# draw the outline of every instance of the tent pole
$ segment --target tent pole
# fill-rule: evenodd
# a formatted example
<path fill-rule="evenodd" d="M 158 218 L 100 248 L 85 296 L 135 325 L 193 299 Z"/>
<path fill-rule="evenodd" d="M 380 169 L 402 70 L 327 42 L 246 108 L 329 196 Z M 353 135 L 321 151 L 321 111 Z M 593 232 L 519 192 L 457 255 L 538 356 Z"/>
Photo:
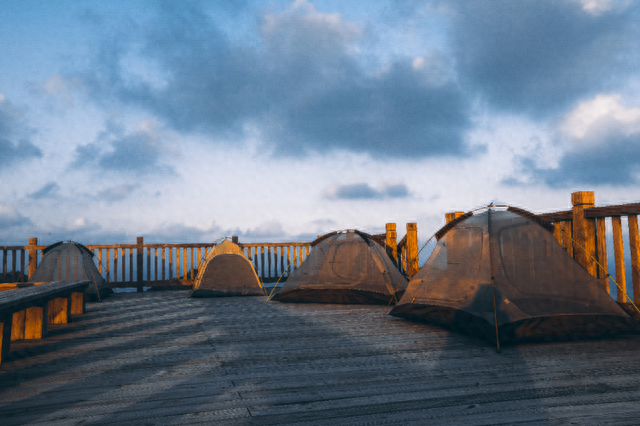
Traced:
<path fill-rule="evenodd" d="M 497 351 L 500 352 L 500 346 L 498 329 L 497 316 L 497 309 L 495 293 L 495 284 L 493 263 L 492 252 L 492 248 L 491 223 L 491 208 L 489 208 L 488 213 L 488 220 L 489 242 L 489 255 L 490 259 L 491 279 L 493 295 L 494 314 L 495 330 L 496 335 Z"/>

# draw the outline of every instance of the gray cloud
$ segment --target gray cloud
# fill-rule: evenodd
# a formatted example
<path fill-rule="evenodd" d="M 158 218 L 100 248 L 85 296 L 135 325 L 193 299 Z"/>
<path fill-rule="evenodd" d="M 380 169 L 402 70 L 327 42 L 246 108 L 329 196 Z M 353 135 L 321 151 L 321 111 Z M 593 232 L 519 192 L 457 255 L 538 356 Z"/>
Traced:
<path fill-rule="evenodd" d="M 153 174 L 174 174 L 173 168 L 161 162 L 162 146 L 151 132 L 140 130 L 128 134 L 119 126 L 112 122 L 108 122 L 105 130 L 99 134 L 95 141 L 85 145 L 76 146 L 73 161 L 69 167 L 74 168 L 97 168 L 104 171 L 108 171 L 140 175 Z"/>
<path fill-rule="evenodd" d="M 45 198 L 53 198 L 57 197 L 60 189 L 59 185 L 55 182 L 49 182 L 35 192 L 28 194 L 29 198 L 37 200 Z"/>
<path fill-rule="evenodd" d="M 452 6 L 454 10 L 450 28 L 460 77 L 464 85 L 483 94 L 493 105 L 501 109 L 522 111 L 539 115 L 546 115 L 568 107 L 576 100 L 597 92 L 609 90 L 637 69 L 640 62 L 638 54 L 640 35 L 637 23 L 640 18 L 638 2 L 625 9 L 594 14 L 584 11 L 578 2 L 542 0 L 481 0 L 477 1 L 447 0 L 442 2 Z"/>
<path fill-rule="evenodd" d="M 138 185 L 128 184 L 122 184 L 104 189 L 98 192 L 98 198 L 110 202 L 119 201 L 127 198 L 137 189 Z"/>
<path fill-rule="evenodd" d="M 557 169 L 540 169 L 529 164 L 528 168 L 535 181 L 540 181 L 552 187 L 564 187 L 577 184 L 626 186 L 640 183 L 638 177 L 640 173 L 640 135 L 636 134 L 631 136 L 622 136 L 612 137 L 594 147 L 587 147 L 577 151 L 569 151 L 564 154 Z"/>
<path fill-rule="evenodd" d="M 17 110 L 0 93 L 0 170 L 10 167 L 12 164 L 29 159 L 42 157 L 42 151 L 29 140 L 30 135 L 32 131 L 25 123 L 21 113 Z"/>
<path fill-rule="evenodd" d="M 393 198 L 401 198 L 408 197 L 410 194 L 406 185 L 402 184 L 396 184 L 386 185 L 377 190 L 366 183 L 356 183 L 354 184 L 349 184 L 339 185 L 329 190 L 327 194 L 328 198 L 350 200 L 378 199 Z"/>
<path fill-rule="evenodd" d="M 193 6 L 162 10 L 155 27 L 114 37 L 118 42 L 104 45 L 95 68 L 101 72 L 86 76 L 97 100 L 115 99 L 151 111 L 178 131 L 203 131 L 220 138 L 240 136 L 246 124 L 256 125 L 279 155 L 295 155 L 339 149 L 396 157 L 456 155 L 471 155 L 462 138 L 469 124 L 467 102 L 459 87 L 451 80 L 443 79 L 439 60 L 418 69 L 412 66 L 411 58 L 401 58 L 381 72 L 374 74 L 362 68 L 354 54 L 354 45 L 364 34 L 358 26 L 343 20 L 329 19 L 310 5 L 302 3 L 297 9 L 265 17 L 260 28 L 260 43 L 253 44 L 230 41 L 202 11 Z M 122 71 L 123 60 L 135 46 L 143 45 L 138 53 L 155 73 L 153 78 Z M 103 162 L 121 164 L 116 155 Z M 429 73 L 436 73 L 438 78 L 430 78 Z"/>

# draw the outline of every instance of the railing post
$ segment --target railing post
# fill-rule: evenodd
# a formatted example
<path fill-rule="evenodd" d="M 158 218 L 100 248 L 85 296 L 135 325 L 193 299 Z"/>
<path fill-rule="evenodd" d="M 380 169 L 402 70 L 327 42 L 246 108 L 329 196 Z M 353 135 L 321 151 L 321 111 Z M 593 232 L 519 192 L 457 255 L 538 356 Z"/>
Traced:
<path fill-rule="evenodd" d="M 390 258 L 397 264 L 397 242 L 396 223 L 386 223 L 386 237 L 385 241 L 387 253 Z"/>
<path fill-rule="evenodd" d="M 408 232 L 406 234 L 407 238 L 406 242 L 407 258 L 407 265 L 406 272 L 409 277 L 413 277 L 419 270 L 418 252 L 417 223 L 407 223 L 406 227 Z"/>
<path fill-rule="evenodd" d="M 445 214 L 446 224 L 447 224 L 461 216 L 464 215 L 464 212 L 450 212 Z"/>
<path fill-rule="evenodd" d="M 597 278 L 597 266 L 595 262 L 595 223 L 593 219 L 585 219 L 584 210 L 595 206 L 595 197 L 593 191 L 580 191 L 571 194 L 573 208 L 572 213 L 573 238 L 580 246 L 574 248 L 574 259 L 582 265 L 592 275 Z"/>
<path fill-rule="evenodd" d="M 37 265 L 37 248 L 36 250 L 37 242 L 37 238 L 29 238 L 29 246 L 28 251 L 29 255 L 28 266 L 28 275 L 27 280 L 31 278 L 35 272 Z"/>
<path fill-rule="evenodd" d="M 136 258 L 137 256 L 137 292 L 143 292 L 143 249 L 144 251 L 143 245 L 144 245 L 143 241 L 143 237 L 137 237 Z"/>

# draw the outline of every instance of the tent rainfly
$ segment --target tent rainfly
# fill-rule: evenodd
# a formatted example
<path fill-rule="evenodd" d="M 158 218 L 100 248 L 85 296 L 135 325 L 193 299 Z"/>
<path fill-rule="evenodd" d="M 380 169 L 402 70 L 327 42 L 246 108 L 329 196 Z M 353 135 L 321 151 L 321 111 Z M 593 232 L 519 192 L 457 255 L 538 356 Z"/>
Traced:
<path fill-rule="evenodd" d="M 264 296 L 265 292 L 251 263 L 244 255 L 242 249 L 236 244 L 225 239 L 221 244 L 217 245 L 207 255 L 205 260 L 199 269 L 194 285 L 191 297 L 249 296 Z"/>
<path fill-rule="evenodd" d="M 29 282 L 44 282 L 89 280 L 93 283 L 86 288 L 85 297 L 90 300 L 100 300 L 113 292 L 97 269 L 93 259 L 94 253 L 83 245 L 72 241 L 62 241 L 49 246 L 42 251 L 43 256 L 32 277 L 30 277 Z"/>
<path fill-rule="evenodd" d="M 312 242 L 313 250 L 300 266 L 290 274 L 286 283 L 272 299 L 283 302 L 324 303 L 365 304 L 388 304 L 405 290 L 408 282 L 396 268 L 382 246 L 366 234 L 355 230 L 330 233 Z"/>
<path fill-rule="evenodd" d="M 480 214 L 466 214 L 447 225 L 437 233 L 438 243 L 425 265 L 411 280 L 403 297 L 393 309 L 391 315 L 433 323 L 452 329 L 482 336 L 496 343 L 508 341 L 594 337 L 637 330 L 638 326 L 609 295 L 599 282 L 567 254 L 551 233 L 552 225 L 521 209 L 510 208 L 506 211 L 490 209 Z"/>

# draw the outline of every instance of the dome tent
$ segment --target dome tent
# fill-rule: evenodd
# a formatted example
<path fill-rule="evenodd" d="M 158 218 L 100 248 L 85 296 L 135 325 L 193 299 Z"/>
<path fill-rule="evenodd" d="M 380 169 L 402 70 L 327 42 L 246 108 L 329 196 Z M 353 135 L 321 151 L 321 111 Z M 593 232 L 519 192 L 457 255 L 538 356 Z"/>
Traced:
<path fill-rule="evenodd" d="M 396 268 L 383 247 L 370 236 L 360 231 L 351 230 L 330 233 L 312 242 L 313 250 L 301 265 L 290 274 L 285 284 L 272 299 L 279 301 L 288 302 L 365 304 L 387 304 L 396 297 L 396 292 L 401 292 L 406 288 L 407 280 Z"/>
<path fill-rule="evenodd" d="M 635 330 L 637 326 L 609 295 L 597 279 L 591 276 L 585 269 L 566 253 L 551 232 L 553 226 L 520 209 L 510 208 L 506 211 L 490 209 L 480 214 L 468 213 L 447 225 L 437 233 L 438 243 L 427 262 L 412 279 L 402 299 L 391 311 L 390 315 L 434 323 L 449 328 L 483 336 L 495 342 L 550 338 L 592 337 Z"/>
<path fill-rule="evenodd" d="M 236 244 L 225 239 L 222 243 L 214 247 L 207 255 L 205 260 L 199 270 L 194 285 L 191 297 L 247 296 L 265 296 L 264 291 L 259 279 L 250 261 L 245 257 L 241 248 Z"/>
<path fill-rule="evenodd" d="M 42 252 L 42 258 L 29 282 L 77 281 L 84 280 L 89 280 L 93 283 L 88 286 L 85 292 L 85 297 L 90 300 L 100 300 L 113 292 L 97 269 L 93 259 L 94 253 L 83 245 L 72 241 L 61 241 L 45 248 Z"/>

